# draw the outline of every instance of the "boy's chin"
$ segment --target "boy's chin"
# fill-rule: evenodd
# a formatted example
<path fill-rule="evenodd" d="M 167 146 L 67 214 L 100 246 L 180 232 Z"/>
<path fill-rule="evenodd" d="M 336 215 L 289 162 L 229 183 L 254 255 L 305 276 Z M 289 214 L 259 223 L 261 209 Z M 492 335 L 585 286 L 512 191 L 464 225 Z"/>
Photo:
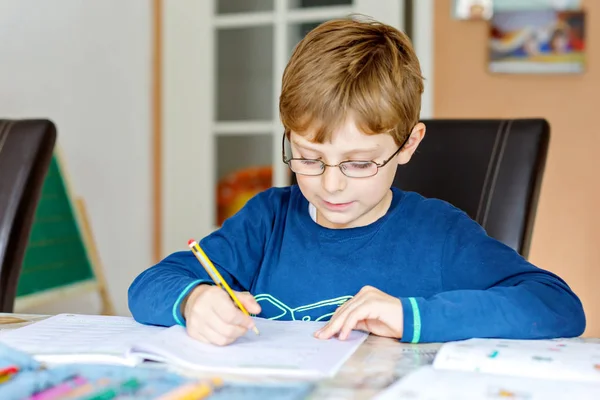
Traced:
<path fill-rule="evenodd" d="M 357 216 L 352 213 L 336 213 L 325 210 L 319 212 L 322 219 L 323 217 L 322 225 L 332 228 L 337 229 L 351 228 L 357 226 L 356 222 Z"/>

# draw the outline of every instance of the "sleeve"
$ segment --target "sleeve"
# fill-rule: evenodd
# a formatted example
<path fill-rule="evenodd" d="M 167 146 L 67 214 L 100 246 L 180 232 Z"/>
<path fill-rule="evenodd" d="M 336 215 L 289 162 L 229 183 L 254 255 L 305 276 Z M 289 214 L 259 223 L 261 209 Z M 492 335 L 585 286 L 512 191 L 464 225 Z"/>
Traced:
<path fill-rule="evenodd" d="M 264 249 L 272 229 L 275 206 L 270 195 L 262 193 L 249 200 L 241 210 L 223 223 L 222 227 L 200 241 L 200 246 L 233 290 L 240 291 L 248 291 L 262 261 Z M 128 292 L 129 308 L 135 320 L 141 323 L 154 325 L 171 326 L 177 324 L 186 325 L 180 309 L 182 302 L 193 288 L 202 283 L 212 284 L 210 277 L 190 250 L 172 254 L 140 274 L 132 283 Z"/>
<path fill-rule="evenodd" d="M 581 302 L 564 281 L 554 274 L 536 267 L 527 261 L 514 250 L 487 235 L 482 227 L 465 214 L 461 213 L 447 233 L 441 259 L 442 283 L 442 292 L 429 298 L 415 297 L 401 298 L 404 312 L 404 331 L 403 342 L 444 342 L 478 337 L 483 338 L 535 339 L 578 336 L 583 333 L 586 323 L 584 311 Z"/>

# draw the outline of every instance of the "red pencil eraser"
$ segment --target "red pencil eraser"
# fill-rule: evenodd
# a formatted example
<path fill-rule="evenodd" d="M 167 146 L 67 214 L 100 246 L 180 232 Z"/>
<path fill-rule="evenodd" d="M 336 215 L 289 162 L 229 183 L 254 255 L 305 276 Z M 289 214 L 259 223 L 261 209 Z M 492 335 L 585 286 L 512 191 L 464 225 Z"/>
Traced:
<path fill-rule="evenodd" d="M 188 242 L 188 246 L 192 245 L 195 241 L 194 239 L 190 239 Z"/>

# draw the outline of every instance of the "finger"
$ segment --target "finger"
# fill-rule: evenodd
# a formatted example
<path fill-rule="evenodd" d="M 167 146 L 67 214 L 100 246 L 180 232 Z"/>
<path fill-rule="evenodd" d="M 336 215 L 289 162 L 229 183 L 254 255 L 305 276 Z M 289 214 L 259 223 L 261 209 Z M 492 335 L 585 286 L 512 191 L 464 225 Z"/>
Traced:
<path fill-rule="evenodd" d="M 231 338 L 230 338 L 220 333 L 214 329 L 209 324 L 205 324 L 200 334 L 204 336 L 208 341 L 210 343 L 219 346 L 226 346 L 236 340 Z"/>
<path fill-rule="evenodd" d="M 234 331 L 226 328 L 220 328 L 221 324 L 226 325 L 226 324 L 220 321 L 219 317 L 215 314 L 214 309 L 210 308 L 203 313 L 202 318 L 194 318 L 187 324 L 186 329 L 190 337 L 205 343 L 213 344 L 223 346 L 236 340 L 240 335 L 236 336 Z M 244 328 L 235 326 L 231 327 L 237 328 L 245 332 Z"/>
<path fill-rule="evenodd" d="M 365 299 L 357 299 L 357 300 L 348 305 L 344 310 L 339 310 L 341 311 L 338 315 L 334 315 L 335 319 L 333 318 L 322 330 L 319 334 L 318 337 L 322 339 L 328 339 L 338 333 L 345 324 L 349 314 L 353 312 L 357 308 L 358 308 L 364 303 Z"/>
<path fill-rule="evenodd" d="M 347 300 L 337 308 L 333 316 L 331 317 L 333 318 L 341 313 L 347 308 L 354 302 L 358 300 L 356 296 Z"/>
<path fill-rule="evenodd" d="M 328 322 L 318 330 L 315 332 L 315 336 L 319 338 L 327 339 L 331 336 L 326 336 L 333 326 L 337 324 L 339 319 L 344 317 L 345 310 L 347 309 L 354 299 L 351 299 L 347 301 L 336 310 Z M 333 335 L 334 333 L 330 334 Z"/>
<path fill-rule="evenodd" d="M 357 330 L 368 332 L 369 332 L 369 328 L 366 320 L 362 320 L 358 321 L 354 329 Z"/>
<path fill-rule="evenodd" d="M 197 330 L 188 328 L 187 331 L 188 335 L 192 338 L 201 342 L 206 343 L 210 343 L 206 337 Z"/>
<path fill-rule="evenodd" d="M 236 296 L 237 296 L 239 300 L 249 313 L 254 314 L 260 314 L 261 308 L 257 301 L 255 299 L 253 295 L 248 292 L 236 292 Z"/>
<path fill-rule="evenodd" d="M 201 342 L 208 343 L 212 343 L 205 333 L 207 329 L 207 320 L 214 318 L 210 313 L 210 309 L 209 308 L 205 314 L 204 312 L 202 317 L 200 317 L 196 314 L 192 314 L 192 318 L 188 320 L 185 328 L 188 335 L 193 338 Z"/>
<path fill-rule="evenodd" d="M 236 325 L 250 329 L 254 327 L 254 322 L 251 317 L 245 315 L 235 304 L 228 295 L 223 301 L 219 301 L 213 308 L 213 312 L 222 320 L 227 323 L 232 325 Z"/>
<path fill-rule="evenodd" d="M 229 339 L 234 340 L 241 336 L 245 335 L 249 328 L 229 323 L 225 321 L 218 315 L 213 310 L 211 315 L 209 319 L 208 317 L 206 322 L 213 330 Z"/>
<path fill-rule="evenodd" d="M 315 331 L 315 336 L 319 336 L 322 331 L 329 328 L 332 324 L 336 323 L 336 320 L 340 318 L 349 308 L 354 307 L 357 302 L 361 302 L 363 301 L 374 292 L 373 287 L 369 286 L 363 286 L 358 293 L 338 307 L 338 308 L 335 312 L 331 318 L 329 322 L 316 332 Z"/>
<path fill-rule="evenodd" d="M 192 338 L 201 342 L 209 343 L 208 339 L 202 333 L 202 324 L 198 323 L 199 319 L 197 318 L 190 318 L 187 323 L 185 327 L 187 334 Z"/>
<path fill-rule="evenodd" d="M 350 334 L 353 329 L 358 328 L 359 322 L 372 318 L 371 312 L 371 308 L 369 307 L 369 303 L 365 303 L 360 307 L 358 307 L 349 312 L 345 320 L 343 325 L 340 330 L 339 339 L 342 340 L 346 340 Z"/>
<path fill-rule="evenodd" d="M 348 300 L 338 307 L 330 319 L 325 325 L 315 332 L 315 336 L 318 337 L 322 332 L 330 327 L 340 316 L 340 315 L 344 313 L 346 309 L 352 305 L 355 302 L 361 298 L 354 297 Z"/>
<path fill-rule="evenodd" d="M 188 319 L 187 319 L 185 327 L 186 333 L 191 337 L 195 339 L 201 340 L 199 337 L 201 330 L 201 324 L 197 321 L 202 321 L 201 319 L 197 317 L 197 314 L 193 313 L 192 313 Z"/>

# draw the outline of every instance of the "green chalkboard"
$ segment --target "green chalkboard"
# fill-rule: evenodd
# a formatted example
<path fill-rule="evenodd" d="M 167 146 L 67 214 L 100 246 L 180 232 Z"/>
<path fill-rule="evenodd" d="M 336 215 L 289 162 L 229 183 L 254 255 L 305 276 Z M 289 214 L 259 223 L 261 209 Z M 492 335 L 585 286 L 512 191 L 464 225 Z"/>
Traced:
<path fill-rule="evenodd" d="M 77 283 L 94 279 L 93 269 L 76 215 L 75 205 L 70 196 L 63 171 L 61 170 L 59 158 L 54 155 L 43 185 L 41 196 L 37 207 L 17 289 L 17 298 L 61 288 Z"/>

